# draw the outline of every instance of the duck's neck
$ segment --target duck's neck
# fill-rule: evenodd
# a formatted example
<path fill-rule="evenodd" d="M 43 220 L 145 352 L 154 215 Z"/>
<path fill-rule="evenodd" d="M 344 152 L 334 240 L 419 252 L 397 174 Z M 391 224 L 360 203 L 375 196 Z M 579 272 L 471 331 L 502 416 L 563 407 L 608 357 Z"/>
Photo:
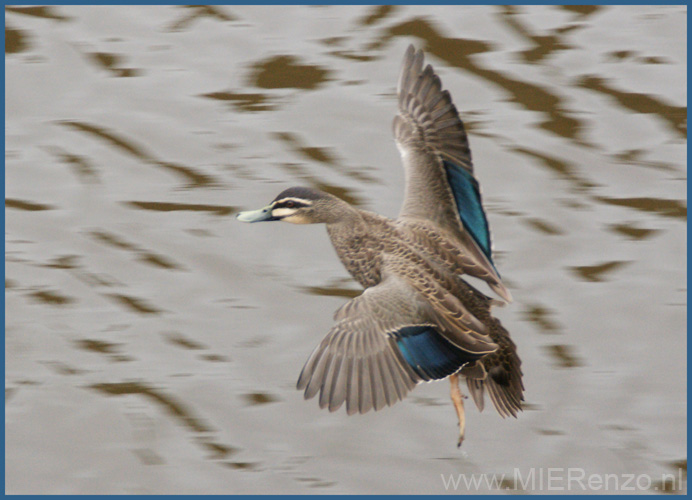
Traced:
<path fill-rule="evenodd" d="M 381 278 L 380 272 L 381 260 L 379 253 L 373 253 L 373 244 L 370 230 L 368 214 L 346 204 L 348 211 L 344 211 L 339 219 L 327 224 L 327 230 L 334 248 L 339 258 L 349 273 L 365 288 L 378 284 Z"/>
<path fill-rule="evenodd" d="M 361 211 L 357 209 L 345 201 L 329 194 L 330 199 L 329 204 L 329 209 L 325 211 L 324 219 L 320 221 L 327 224 L 328 228 L 340 226 L 344 227 L 356 225 L 363 222 L 362 221 Z"/>

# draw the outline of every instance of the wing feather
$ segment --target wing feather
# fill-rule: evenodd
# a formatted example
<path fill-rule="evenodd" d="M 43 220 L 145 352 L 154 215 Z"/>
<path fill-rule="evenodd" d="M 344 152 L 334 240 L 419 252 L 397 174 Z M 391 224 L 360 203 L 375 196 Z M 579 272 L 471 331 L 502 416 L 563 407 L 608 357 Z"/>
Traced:
<path fill-rule="evenodd" d="M 490 247 L 490 235 L 477 181 L 473 175 L 473 164 L 466 131 L 448 91 L 442 89 L 440 79 L 429 64 L 423 70 L 423 54 L 410 46 L 406 52 L 398 86 L 399 113 L 394 119 L 393 130 L 397 145 L 401 153 L 406 177 L 406 192 L 399 219 L 403 221 L 430 221 L 440 228 L 448 232 L 464 246 L 468 248 L 467 258 L 472 260 L 482 279 L 486 279 L 492 289 L 507 301 L 511 301 L 511 296 L 502 283 L 493 263 Z"/>
<path fill-rule="evenodd" d="M 314 397 L 319 393 L 319 407 L 335 411 L 345 403 L 347 413 L 365 413 L 372 409 L 379 410 L 400 400 L 420 381 L 440 377 L 422 375 L 415 372 L 400 350 L 397 343 L 398 333 L 413 327 L 423 326 L 429 329 L 431 318 L 438 318 L 435 329 L 453 344 L 460 354 L 444 362 L 449 363 L 458 358 L 459 367 L 498 348 L 485 334 L 467 328 L 465 332 L 443 333 L 446 327 L 458 329 L 466 320 L 477 326 L 482 326 L 451 293 L 434 284 L 434 280 L 423 280 L 418 289 L 406 279 L 392 272 L 397 266 L 390 266 L 390 271 L 379 285 L 366 289 L 363 294 L 351 300 L 337 312 L 337 322 L 309 357 L 298 379 L 297 388 L 303 390 L 306 399 Z"/>

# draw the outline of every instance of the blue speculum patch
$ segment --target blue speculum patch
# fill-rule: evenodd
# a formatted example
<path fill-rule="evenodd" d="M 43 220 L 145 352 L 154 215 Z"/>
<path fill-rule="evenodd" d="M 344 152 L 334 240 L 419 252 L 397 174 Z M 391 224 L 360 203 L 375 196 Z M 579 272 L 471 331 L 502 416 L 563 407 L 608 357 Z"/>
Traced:
<path fill-rule="evenodd" d="M 465 229 L 469 232 L 493 266 L 489 229 L 485 212 L 482 205 L 478 181 L 465 169 L 447 161 L 443 161 L 449 184 L 453 193 L 459 214 Z"/>
<path fill-rule="evenodd" d="M 418 326 L 404 327 L 394 334 L 397 345 L 405 360 L 418 375 L 425 380 L 442 379 L 458 371 L 460 367 L 470 361 L 478 358 L 458 348 L 445 339 L 432 327 Z"/>

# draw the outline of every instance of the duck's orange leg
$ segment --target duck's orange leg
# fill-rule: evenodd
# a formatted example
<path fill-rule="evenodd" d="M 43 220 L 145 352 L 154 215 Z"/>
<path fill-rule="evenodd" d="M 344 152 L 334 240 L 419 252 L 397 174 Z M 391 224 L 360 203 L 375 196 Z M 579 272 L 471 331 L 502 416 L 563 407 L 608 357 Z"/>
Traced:
<path fill-rule="evenodd" d="M 461 392 L 459 385 L 459 378 L 457 374 L 454 374 L 449 377 L 451 388 L 450 392 L 452 401 L 454 405 L 459 421 L 459 437 L 457 446 L 460 447 L 464 439 L 465 431 L 465 413 L 463 399 L 467 398 Z"/>

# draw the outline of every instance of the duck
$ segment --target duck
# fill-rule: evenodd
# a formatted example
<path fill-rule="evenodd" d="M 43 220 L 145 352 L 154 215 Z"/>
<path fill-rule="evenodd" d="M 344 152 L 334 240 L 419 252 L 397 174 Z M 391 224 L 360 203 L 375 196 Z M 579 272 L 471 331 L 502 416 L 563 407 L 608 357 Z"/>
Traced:
<path fill-rule="evenodd" d="M 412 45 L 406 50 L 397 86 L 398 113 L 393 120 L 393 135 L 404 166 L 405 188 L 403 204 L 396 220 L 360 209 L 332 194 L 306 187 L 292 187 L 283 191 L 262 209 L 237 213 L 239 222 L 280 221 L 295 224 L 325 224 L 329 238 L 343 266 L 363 288 L 363 292 L 340 307 L 334 315 L 334 325 L 309 356 L 296 382 L 306 400 L 318 396 L 319 406 L 333 412 L 344 406 L 348 415 L 377 411 L 401 401 L 420 383 L 446 379 L 450 380 L 450 395 L 458 420 L 458 447 L 465 439 L 466 419 L 463 394 L 458 382 L 465 378 L 469 392 L 479 411 L 483 410 L 486 391 L 501 417 L 518 416 L 524 400 L 523 372 L 515 343 L 498 319 L 492 315 L 492 307 L 512 302 L 512 296 L 494 264 L 488 219 L 482 203 L 480 185 L 475 175 L 467 133 L 450 95 L 430 64 L 424 65 L 424 53 Z M 491 296 L 477 289 L 485 283 Z"/>

